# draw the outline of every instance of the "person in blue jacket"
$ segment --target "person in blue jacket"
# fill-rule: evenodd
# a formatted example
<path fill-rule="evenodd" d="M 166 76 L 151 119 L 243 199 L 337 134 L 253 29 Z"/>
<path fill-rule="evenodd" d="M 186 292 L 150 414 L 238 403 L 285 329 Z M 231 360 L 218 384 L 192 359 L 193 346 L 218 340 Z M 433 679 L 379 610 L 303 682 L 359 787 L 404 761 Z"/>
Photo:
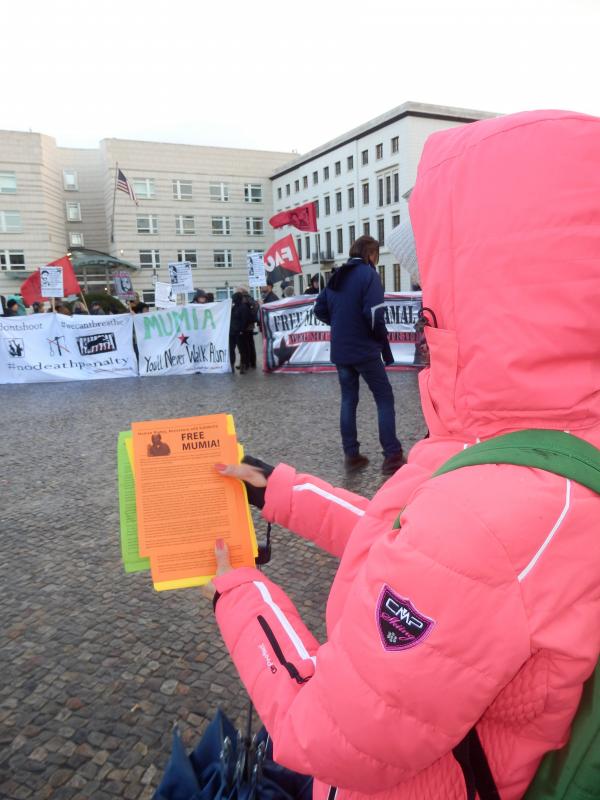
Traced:
<path fill-rule="evenodd" d="M 359 398 L 359 379 L 361 375 L 372 392 L 377 406 L 380 443 L 384 454 L 382 472 L 387 475 L 395 472 L 403 463 L 402 446 L 396 435 L 394 396 L 384 365 L 394 363 L 384 319 L 385 308 L 383 287 L 376 269 L 379 258 L 379 242 L 370 236 L 361 236 L 352 245 L 347 262 L 334 271 L 327 285 L 317 297 L 314 312 L 318 319 L 331 326 L 331 361 L 336 365 L 341 391 L 340 428 L 346 468 L 350 471 L 366 466 L 368 458 L 360 452 L 360 445 L 357 437 L 356 414 Z"/>

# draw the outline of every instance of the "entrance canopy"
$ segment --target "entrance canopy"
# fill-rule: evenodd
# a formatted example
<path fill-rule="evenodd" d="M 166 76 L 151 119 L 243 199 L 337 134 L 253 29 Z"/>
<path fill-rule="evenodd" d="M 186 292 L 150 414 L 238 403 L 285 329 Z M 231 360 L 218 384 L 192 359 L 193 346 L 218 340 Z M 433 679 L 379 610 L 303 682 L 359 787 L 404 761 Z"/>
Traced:
<path fill-rule="evenodd" d="M 73 247 L 68 253 L 75 271 L 90 267 L 115 269 L 120 268 L 124 269 L 137 270 L 138 266 L 103 252 L 90 249 Z"/>

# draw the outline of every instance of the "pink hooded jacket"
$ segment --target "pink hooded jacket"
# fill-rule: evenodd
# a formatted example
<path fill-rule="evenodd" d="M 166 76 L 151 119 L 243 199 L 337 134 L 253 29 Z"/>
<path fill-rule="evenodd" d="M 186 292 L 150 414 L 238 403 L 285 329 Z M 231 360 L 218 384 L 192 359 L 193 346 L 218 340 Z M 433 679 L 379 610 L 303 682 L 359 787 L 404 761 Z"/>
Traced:
<path fill-rule="evenodd" d="M 545 751 L 564 745 L 585 682 L 598 659 L 600 648 L 600 497 L 567 479 L 532 468 L 493 464 L 466 468 L 429 480 L 431 473 L 455 453 L 480 439 L 527 427 L 568 430 L 600 447 L 600 120 L 573 113 L 550 111 L 518 114 L 472 124 L 433 135 L 426 143 L 410 205 L 426 306 L 434 310 L 439 327 L 426 330 L 432 365 L 419 375 L 422 405 L 431 436 L 413 447 L 407 465 L 386 482 L 371 501 L 280 464 L 269 479 L 263 515 L 342 558 L 327 605 L 328 642 L 319 645 L 284 592 L 255 569 L 237 569 L 217 579 L 217 621 L 244 683 L 273 740 L 276 760 L 315 779 L 314 798 L 398 800 L 461 800 L 466 796 L 463 774 L 451 751 L 475 723 L 503 800 L 521 799 Z M 401 509 L 401 529 L 392 524 Z"/>

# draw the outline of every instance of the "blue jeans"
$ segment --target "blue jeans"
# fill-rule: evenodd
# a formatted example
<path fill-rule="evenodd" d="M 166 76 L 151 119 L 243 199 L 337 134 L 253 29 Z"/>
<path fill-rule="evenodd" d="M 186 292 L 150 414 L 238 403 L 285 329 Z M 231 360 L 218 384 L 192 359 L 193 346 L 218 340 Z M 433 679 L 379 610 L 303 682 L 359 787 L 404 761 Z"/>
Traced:
<path fill-rule="evenodd" d="M 379 434 L 379 439 L 385 457 L 401 451 L 401 445 L 396 435 L 394 398 L 392 388 L 380 357 L 362 363 L 349 365 L 336 364 L 341 391 L 340 427 L 344 453 L 349 456 L 358 455 L 360 446 L 357 438 L 356 411 L 359 400 L 359 377 L 362 376 L 372 393 L 377 406 Z"/>

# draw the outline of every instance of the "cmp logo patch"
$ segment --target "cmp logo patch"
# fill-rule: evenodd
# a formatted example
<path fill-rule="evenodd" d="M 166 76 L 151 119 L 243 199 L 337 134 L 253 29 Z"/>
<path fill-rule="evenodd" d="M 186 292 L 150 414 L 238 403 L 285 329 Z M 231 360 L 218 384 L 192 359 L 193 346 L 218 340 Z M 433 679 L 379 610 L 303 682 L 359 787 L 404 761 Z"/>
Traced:
<path fill-rule="evenodd" d="M 384 649 L 390 651 L 404 650 L 413 647 L 421 642 L 428 636 L 436 622 L 417 610 L 409 600 L 398 595 L 388 586 L 384 584 L 376 608 L 376 623 Z"/>
<path fill-rule="evenodd" d="M 84 356 L 116 351 L 117 347 L 114 333 L 109 332 L 99 334 L 77 337 L 77 343 L 81 355 Z"/>
<path fill-rule="evenodd" d="M 19 358 L 24 357 L 25 348 L 24 347 L 24 340 L 21 338 L 13 338 L 11 339 L 7 339 L 5 340 L 9 356 L 13 358 Z"/>

